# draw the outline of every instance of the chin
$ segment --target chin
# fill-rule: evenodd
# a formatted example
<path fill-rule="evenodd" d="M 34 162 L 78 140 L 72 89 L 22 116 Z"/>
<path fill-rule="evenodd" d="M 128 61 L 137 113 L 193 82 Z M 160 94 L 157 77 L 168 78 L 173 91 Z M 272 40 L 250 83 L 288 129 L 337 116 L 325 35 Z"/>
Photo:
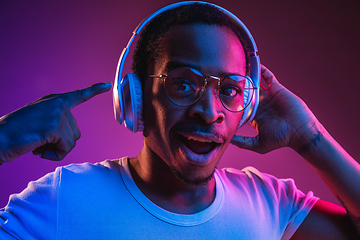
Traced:
<path fill-rule="evenodd" d="M 192 179 L 188 178 L 185 174 L 183 174 L 174 167 L 171 167 L 171 169 L 174 175 L 183 183 L 187 185 L 199 186 L 204 185 L 205 185 L 211 181 L 214 177 L 214 173 L 215 169 L 212 171 L 210 175 L 196 178 Z"/>

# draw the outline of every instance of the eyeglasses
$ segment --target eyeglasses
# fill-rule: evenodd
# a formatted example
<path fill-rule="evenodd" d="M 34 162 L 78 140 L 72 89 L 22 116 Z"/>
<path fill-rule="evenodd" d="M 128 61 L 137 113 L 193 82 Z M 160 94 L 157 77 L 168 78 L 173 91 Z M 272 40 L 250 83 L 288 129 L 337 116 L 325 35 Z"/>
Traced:
<path fill-rule="evenodd" d="M 228 110 L 232 112 L 239 112 L 245 109 L 250 103 L 256 89 L 250 77 L 239 75 L 231 75 L 223 77 L 209 76 L 203 76 L 203 74 L 194 68 L 182 67 L 171 70 L 167 75 L 149 75 L 149 77 L 156 78 L 163 78 L 166 92 L 169 99 L 174 103 L 181 106 L 187 106 L 195 103 L 200 99 L 206 88 L 208 79 L 212 79 L 217 80 L 218 84 L 217 92 L 222 105 Z"/>

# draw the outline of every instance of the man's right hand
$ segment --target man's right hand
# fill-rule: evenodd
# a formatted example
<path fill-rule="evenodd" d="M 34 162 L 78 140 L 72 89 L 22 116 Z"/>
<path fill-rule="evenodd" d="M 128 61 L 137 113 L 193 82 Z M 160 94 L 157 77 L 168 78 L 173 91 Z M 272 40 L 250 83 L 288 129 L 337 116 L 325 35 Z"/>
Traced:
<path fill-rule="evenodd" d="M 76 121 L 70 111 L 74 107 L 90 99 L 96 95 L 108 91 L 111 87 L 111 83 L 99 83 L 86 88 L 71 92 L 60 94 L 53 94 L 45 96 L 19 109 L 0 118 L 0 165 L 4 162 L 9 162 L 28 152 L 32 151 L 34 155 L 38 155 L 42 158 L 52 160 L 62 160 L 74 147 L 77 141 L 80 137 L 80 132 L 78 127 Z"/>

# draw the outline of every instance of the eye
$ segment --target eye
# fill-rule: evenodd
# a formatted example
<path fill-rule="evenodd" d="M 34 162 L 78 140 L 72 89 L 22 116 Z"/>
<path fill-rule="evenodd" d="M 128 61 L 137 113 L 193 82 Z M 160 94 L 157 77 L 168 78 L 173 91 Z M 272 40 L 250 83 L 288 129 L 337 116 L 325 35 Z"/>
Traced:
<path fill-rule="evenodd" d="M 228 98 L 234 98 L 239 96 L 243 93 L 242 92 L 238 86 L 230 85 L 225 85 L 227 86 L 222 86 L 220 89 L 220 95 L 221 95 Z"/>
<path fill-rule="evenodd" d="M 192 81 L 189 80 L 185 78 L 179 78 L 179 77 L 172 80 L 172 91 L 176 92 L 179 94 L 190 94 L 196 91 L 195 86 Z"/>

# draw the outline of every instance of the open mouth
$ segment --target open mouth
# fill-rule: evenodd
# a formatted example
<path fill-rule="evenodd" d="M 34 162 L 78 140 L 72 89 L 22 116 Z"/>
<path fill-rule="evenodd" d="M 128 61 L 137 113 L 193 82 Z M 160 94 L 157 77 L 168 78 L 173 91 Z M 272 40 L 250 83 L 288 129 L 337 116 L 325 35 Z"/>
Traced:
<path fill-rule="evenodd" d="M 206 154 L 210 152 L 218 146 L 220 144 L 213 141 L 207 139 L 196 137 L 190 136 L 186 136 L 180 135 L 183 142 L 188 149 L 197 154 Z"/>

